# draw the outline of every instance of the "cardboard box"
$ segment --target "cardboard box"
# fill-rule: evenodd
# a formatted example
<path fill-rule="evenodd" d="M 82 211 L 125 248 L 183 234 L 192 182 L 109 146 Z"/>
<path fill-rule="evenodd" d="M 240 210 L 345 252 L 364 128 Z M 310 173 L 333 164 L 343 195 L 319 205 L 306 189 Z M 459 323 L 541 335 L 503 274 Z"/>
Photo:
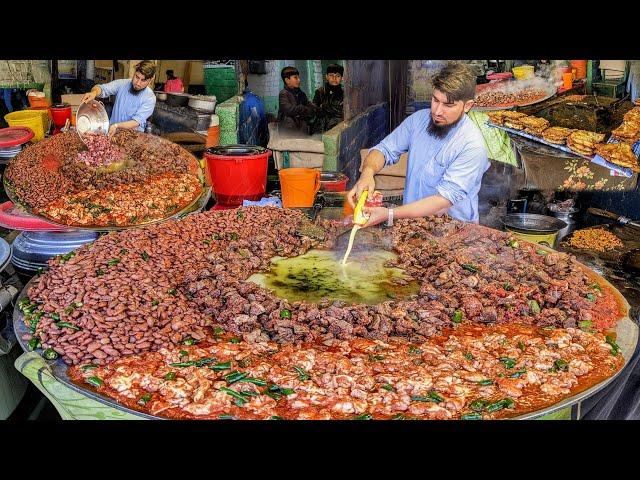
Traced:
<path fill-rule="evenodd" d="M 62 102 L 70 105 L 72 109 L 72 113 L 71 124 L 75 127 L 76 116 L 84 94 L 63 94 L 61 97 Z"/>
<path fill-rule="evenodd" d="M 61 97 L 62 102 L 67 103 L 73 107 L 74 106 L 79 106 L 84 95 L 85 94 L 63 94 Z"/>

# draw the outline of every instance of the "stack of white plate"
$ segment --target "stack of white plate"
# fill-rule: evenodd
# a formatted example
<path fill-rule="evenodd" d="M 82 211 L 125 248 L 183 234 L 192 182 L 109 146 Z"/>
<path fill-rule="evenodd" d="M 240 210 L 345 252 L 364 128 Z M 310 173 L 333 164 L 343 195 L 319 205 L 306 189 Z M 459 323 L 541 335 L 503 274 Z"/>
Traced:
<path fill-rule="evenodd" d="M 0 148 L 0 163 L 6 163 L 19 153 L 22 149 L 21 144 L 16 146 L 8 147 L 4 148 Z"/>

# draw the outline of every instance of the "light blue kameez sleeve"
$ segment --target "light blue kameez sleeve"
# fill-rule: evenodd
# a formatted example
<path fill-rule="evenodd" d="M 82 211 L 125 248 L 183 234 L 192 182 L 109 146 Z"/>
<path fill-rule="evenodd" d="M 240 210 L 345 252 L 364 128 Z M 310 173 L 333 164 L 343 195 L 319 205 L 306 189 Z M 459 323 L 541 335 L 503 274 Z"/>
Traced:
<path fill-rule="evenodd" d="M 401 155 L 409 150 L 410 142 L 415 121 L 415 113 L 407 118 L 392 132 L 379 143 L 372 148 L 380 151 L 385 156 L 385 166 L 391 165 L 397 163 Z"/>
<path fill-rule="evenodd" d="M 155 93 L 146 97 L 141 103 L 139 107 L 133 115 L 131 119 L 137 121 L 139 126 L 144 126 L 148 118 L 153 114 L 156 102 Z"/>
<path fill-rule="evenodd" d="M 107 83 L 97 85 L 101 88 L 101 93 L 97 98 L 104 98 L 112 95 L 116 95 L 117 93 L 123 85 L 130 82 L 130 79 L 119 79 Z"/>
<path fill-rule="evenodd" d="M 443 178 L 435 187 L 438 193 L 449 201 L 454 205 L 465 199 L 472 189 L 478 186 L 484 173 L 489 167 L 489 163 L 486 152 L 483 145 L 477 144 L 465 147 L 445 171 Z"/>

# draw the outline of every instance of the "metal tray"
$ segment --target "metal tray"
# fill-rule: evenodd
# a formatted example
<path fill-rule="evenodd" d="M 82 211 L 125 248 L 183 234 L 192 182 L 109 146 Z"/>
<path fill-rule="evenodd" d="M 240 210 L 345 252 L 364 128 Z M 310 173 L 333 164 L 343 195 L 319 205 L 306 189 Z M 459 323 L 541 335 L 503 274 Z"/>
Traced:
<path fill-rule="evenodd" d="M 540 417 L 573 405 L 601 390 L 616 378 L 628 364 L 635 350 L 639 335 L 639 326 L 629 318 L 630 305 L 615 287 L 605 279 L 586 266 L 581 264 L 586 274 L 610 287 L 618 299 L 624 311 L 624 318 L 618 321 L 615 329 L 616 335 L 616 342 L 619 346 L 624 359 L 624 365 L 616 374 L 587 389 L 573 395 L 545 408 L 514 417 L 510 419 L 532 419 Z M 87 388 L 83 388 L 71 382 L 67 374 L 67 366 L 62 359 L 45 360 L 53 376 L 59 381 L 68 387 L 90 398 L 115 409 L 145 418 L 154 419 L 166 419 L 166 418 L 147 414 L 126 407 L 105 396 Z M 27 295 L 27 291 L 35 281 L 35 276 L 25 286 L 16 300 L 13 315 L 13 325 L 16 336 L 21 347 L 25 352 L 29 351 L 25 341 L 21 337 L 29 332 L 23 320 L 23 314 L 18 307 L 19 301 Z M 539 245 L 538 247 L 551 251 L 555 251 L 547 247 Z"/>
<path fill-rule="evenodd" d="M 622 167 L 611 163 L 596 154 L 593 156 L 588 156 L 575 152 L 565 145 L 555 144 L 547 141 L 543 138 L 532 135 L 527 133 L 523 130 L 519 130 L 487 122 L 486 125 L 493 128 L 497 128 L 529 139 L 585 159 L 589 160 L 594 163 L 614 171 L 628 178 L 632 177 L 634 173 L 630 168 Z M 640 155 L 640 140 L 633 145 L 632 149 L 636 155 Z M 612 143 L 614 139 L 610 138 L 606 143 Z"/>
<path fill-rule="evenodd" d="M 16 196 L 12 185 L 3 177 L 4 188 L 7 195 L 14 204 L 19 205 L 28 213 L 33 216 L 53 224 L 58 225 L 67 229 L 101 232 L 118 231 L 145 226 L 165 221 L 173 218 L 177 219 L 181 218 L 185 215 L 203 207 L 208 200 L 211 194 L 211 187 L 204 186 L 200 196 L 193 200 L 193 201 L 178 212 L 167 217 L 129 226 L 116 227 L 112 226 L 83 227 L 77 226 L 72 226 L 56 222 L 53 220 L 37 214 L 32 211 L 31 207 L 21 202 Z"/>
<path fill-rule="evenodd" d="M 506 110 L 510 110 L 516 107 L 523 107 L 543 102 L 556 95 L 556 91 L 550 91 L 546 96 L 536 100 L 524 103 L 520 103 L 507 106 L 495 106 L 477 107 L 475 106 L 470 110 L 475 111 L 487 111 Z"/>

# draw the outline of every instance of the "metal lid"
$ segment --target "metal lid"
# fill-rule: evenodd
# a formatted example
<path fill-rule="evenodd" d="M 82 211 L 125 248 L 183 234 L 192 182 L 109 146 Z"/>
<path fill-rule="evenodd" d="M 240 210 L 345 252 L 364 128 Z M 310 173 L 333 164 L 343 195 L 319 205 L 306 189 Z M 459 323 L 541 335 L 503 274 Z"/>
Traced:
<path fill-rule="evenodd" d="M 18 127 L 11 127 L 0 129 L 0 147 L 3 148 L 10 147 L 23 144 L 29 141 L 34 136 L 34 132 L 28 127 L 16 126 Z"/>
<path fill-rule="evenodd" d="M 205 150 L 205 153 L 216 155 L 236 157 L 239 156 L 246 156 L 263 154 L 267 152 L 266 148 L 260 146 L 250 145 L 227 145 L 221 146 L 211 147 Z"/>
<path fill-rule="evenodd" d="M 557 218 L 543 215 L 527 213 L 519 213 L 515 214 L 508 214 L 501 220 L 505 227 L 525 232 L 536 233 L 550 233 L 557 232 L 567 226 L 567 223 Z"/>
<path fill-rule="evenodd" d="M 11 259 L 11 247 L 4 239 L 0 238 L 0 272 L 2 272 L 9 263 Z"/>
<path fill-rule="evenodd" d="M 100 133 L 107 134 L 109 129 L 109 118 L 104 106 L 101 102 L 94 100 L 80 105 L 76 115 L 76 129 L 80 134 L 89 133 Z"/>

